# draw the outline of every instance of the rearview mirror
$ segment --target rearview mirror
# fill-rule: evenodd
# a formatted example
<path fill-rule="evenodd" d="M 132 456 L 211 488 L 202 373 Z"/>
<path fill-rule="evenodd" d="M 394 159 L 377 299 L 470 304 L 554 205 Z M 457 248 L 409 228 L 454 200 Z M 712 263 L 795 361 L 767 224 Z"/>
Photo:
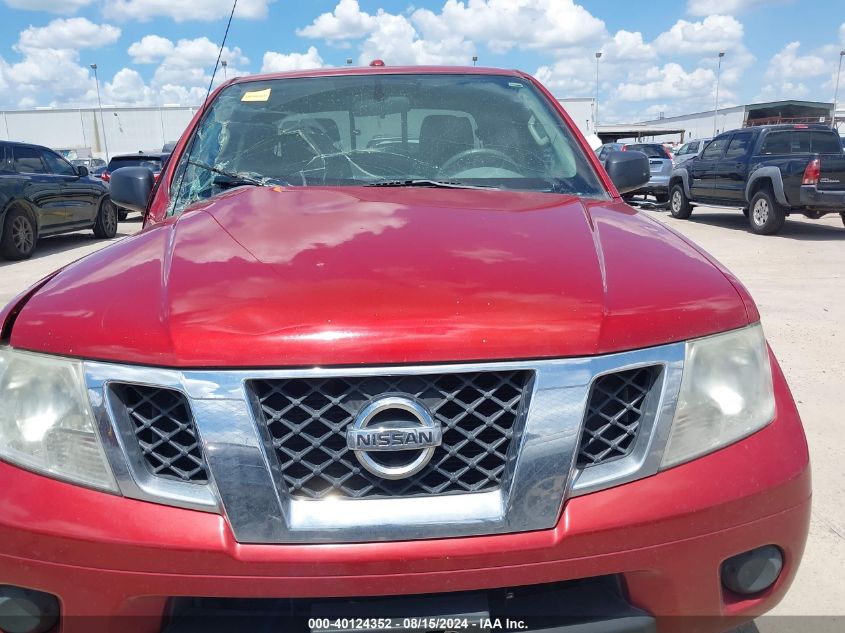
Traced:
<path fill-rule="evenodd" d="M 607 172 L 620 194 L 631 192 L 641 188 L 647 184 L 650 178 L 650 170 L 648 157 L 644 153 L 637 151 L 612 151 L 608 153 L 604 166 Z"/>
<path fill-rule="evenodd" d="M 147 203 L 154 184 L 154 176 L 152 171 L 145 167 L 124 167 L 111 172 L 110 183 L 110 198 L 118 206 L 128 210 L 142 213 L 146 212 Z"/>
<path fill-rule="evenodd" d="M 80 165 L 75 168 L 76 173 L 80 177 L 85 177 L 89 175 L 89 171 L 84 165 Z"/>

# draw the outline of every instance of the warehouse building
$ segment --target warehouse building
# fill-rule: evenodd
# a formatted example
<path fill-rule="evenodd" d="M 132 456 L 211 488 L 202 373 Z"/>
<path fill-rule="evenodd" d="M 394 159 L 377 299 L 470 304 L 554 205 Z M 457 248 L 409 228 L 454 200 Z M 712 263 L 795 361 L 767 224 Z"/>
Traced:
<path fill-rule="evenodd" d="M 822 123 L 830 125 L 833 119 L 833 104 L 823 102 L 787 100 L 781 101 L 742 105 L 697 113 L 657 119 L 643 122 L 644 127 L 653 128 L 672 129 L 666 135 L 674 135 L 675 130 L 682 129 L 686 131 L 684 140 L 712 137 L 716 134 L 728 130 L 751 126 L 784 123 Z M 661 135 L 656 135 L 648 140 L 664 140 Z"/>
<path fill-rule="evenodd" d="M 32 143 L 46 146 L 62 152 L 70 158 L 83 158 L 91 156 L 98 158 L 141 151 L 160 150 L 165 143 L 177 140 L 196 112 L 198 107 L 175 106 L 132 108 L 120 108 L 104 106 L 102 110 L 95 108 L 69 109 L 42 108 L 34 110 L 0 112 L 0 139 Z"/>

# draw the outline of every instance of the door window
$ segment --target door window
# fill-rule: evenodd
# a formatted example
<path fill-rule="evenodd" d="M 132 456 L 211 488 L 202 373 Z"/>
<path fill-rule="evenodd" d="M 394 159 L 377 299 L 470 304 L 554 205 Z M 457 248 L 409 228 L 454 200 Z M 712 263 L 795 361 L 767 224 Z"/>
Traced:
<path fill-rule="evenodd" d="M 732 138 L 725 153 L 725 159 L 736 159 L 742 157 L 747 153 L 752 137 L 751 133 L 736 133 Z"/>
<path fill-rule="evenodd" d="M 29 147 L 15 147 L 13 151 L 15 171 L 19 173 L 30 173 L 39 174 L 48 173 L 36 149 Z"/>
<path fill-rule="evenodd" d="M 728 141 L 727 137 L 722 138 L 718 138 L 712 141 L 706 148 L 702 154 L 702 159 L 715 159 L 721 157 L 723 151 Z"/>
<path fill-rule="evenodd" d="M 59 156 L 51 152 L 42 151 L 41 155 L 49 169 L 52 173 L 65 176 L 77 176 L 76 172 L 72 165 Z"/>

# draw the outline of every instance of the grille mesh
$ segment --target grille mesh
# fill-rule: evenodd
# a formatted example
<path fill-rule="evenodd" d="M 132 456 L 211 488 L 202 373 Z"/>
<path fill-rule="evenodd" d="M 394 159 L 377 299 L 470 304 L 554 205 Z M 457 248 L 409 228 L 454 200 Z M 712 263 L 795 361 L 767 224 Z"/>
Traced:
<path fill-rule="evenodd" d="M 624 457 L 632 451 L 643 416 L 646 400 L 658 374 L 658 368 L 653 366 L 607 374 L 599 377 L 594 381 L 590 395 L 588 409 L 581 437 L 577 461 L 578 467 L 583 468 L 600 464 Z"/>
<path fill-rule="evenodd" d="M 260 415 L 266 425 L 285 482 L 292 497 L 322 498 L 330 494 L 350 498 L 427 495 L 485 491 L 499 487 L 509 459 L 519 412 L 531 371 L 506 371 L 407 376 L 256 380 L 250 382 Z M 443 429 L 442 442 L 426 467 L 416 474 L 401 480 L 383 479 L 366 471 L 347 447 L 345 432 L 361 408 L 372 399 L 388 394 L 412 396 L 425 403 Z"/>
<path fill-rule="evenodd" d="M 184 395 L 175 390 L 130 384 L 112 384 L 111 389 L 120 401 L 133 425 L 133 430 L 146 465 L 154 475 L 186 482 L 205 483 L 208 479 L 206 467 L 188 403 Z"/>

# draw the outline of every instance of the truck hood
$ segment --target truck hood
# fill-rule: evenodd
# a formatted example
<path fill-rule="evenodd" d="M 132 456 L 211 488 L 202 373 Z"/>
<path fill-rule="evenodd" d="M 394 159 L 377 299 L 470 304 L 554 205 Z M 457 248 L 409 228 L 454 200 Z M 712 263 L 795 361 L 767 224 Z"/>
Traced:
<path fill-rule="evenodd" d="M 747 325 L 749 318 L 743 298 L 724 272 L 701 252 L 654 220 L 619 202 L 586 200 L 559 194 L 422 188 L 266 188 L 240 187 L 68 266 L 36 292 L 20 310 L 10 336 L 13 347 L 77 357 L 176 367 L 264 367 L 409 363 L 580 356 L 620 351 L 683 340 Z"/>

